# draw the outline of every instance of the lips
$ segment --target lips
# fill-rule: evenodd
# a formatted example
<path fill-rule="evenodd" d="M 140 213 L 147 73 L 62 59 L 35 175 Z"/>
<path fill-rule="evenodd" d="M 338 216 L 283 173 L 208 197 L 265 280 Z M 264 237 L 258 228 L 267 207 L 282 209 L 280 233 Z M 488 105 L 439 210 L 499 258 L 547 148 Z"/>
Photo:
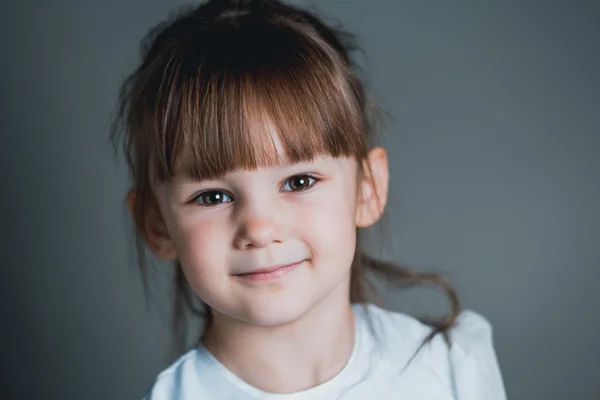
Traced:
<path fill-rule="evenodd" d="M 299 266 L 303 261 L 293 263 L 289 264 L 282 264 L 269 267 L 255 269 L 247 273 L 235 274 L 234 276 L 250 281 L 265 281 L 269 280 L 278 279 L 291 272 Z"/>
<path fill-rule="evenodd" d="M 292 265 L 297 263 L 292 263 L 290 264 L 282 264 L 264 268 L 258 268 L 251 271 L 240 274 L 235 274 L 238 275 L 245 275 L 264 274 L 269 274 L 278 270 L 282 268 L 288 267 Z"/>

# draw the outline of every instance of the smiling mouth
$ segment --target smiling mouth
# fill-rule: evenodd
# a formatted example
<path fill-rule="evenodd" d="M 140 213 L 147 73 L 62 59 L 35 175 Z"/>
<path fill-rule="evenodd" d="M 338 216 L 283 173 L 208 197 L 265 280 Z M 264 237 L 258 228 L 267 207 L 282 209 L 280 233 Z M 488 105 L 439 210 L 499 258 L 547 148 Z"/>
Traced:
<path fill-rule="evenodd" d="M 278 279 L 286 275 L 294 270 L 304 262 L 300 261 L 295 263 L 264 268 L 257 269 L 248 273 L 239 274 L 235 274 L 234 276 L 245 280 L 252 281 L 266 281 L 271 280 Z"/>

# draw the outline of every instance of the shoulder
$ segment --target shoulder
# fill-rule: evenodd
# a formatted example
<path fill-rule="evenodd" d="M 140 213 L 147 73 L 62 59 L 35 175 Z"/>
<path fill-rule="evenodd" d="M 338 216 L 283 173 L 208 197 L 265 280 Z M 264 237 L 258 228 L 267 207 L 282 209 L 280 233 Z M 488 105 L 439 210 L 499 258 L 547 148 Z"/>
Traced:
<path fill-rule="evenodd" d="M 459 394 L 461 399 L 469 400 L 483 398 L 505 400 L 506 396 L 502 377 L 494 346 L 492 325 L 485 317 L 471 310 L 466 310 L 461 313 L 450 333 L 451 343 L 450 354 L 451 372 L 454 389 Z"/>
<path fill-rule="evenodd" d="M 364 315 L 368 315 L 378 324 L 394 329 L 407 330 L 417 335 L 430 332 L 431 328 L 413 316 L 405 313 L 388 310 L 373 304 L 365 304 L 363 308 L 361 305 L 355 304 L 354 309 Z M 471 335 L 487 337 L 491 335 L 492 326 L 490 322 L 482 315 L 472 310 L 467 309 L 460 312 L 457 318 L 456 323 L 450 333 L 459 338 L 466 335 Z"/>
<path fill-rule="evenodd" d="M 197 396 L 203 394 L 205 389 L 201 382 L 201 375 L 199 372 L 198 358 L 199 356 L 198 351 L 196 349 L 188 351 L 166 369 L 159 373 L 155 380 L 143 398 L 143 400 L 189 399 L 189 393 L 193 393 Z"/>
<path fill-rule="evenodd" d="M 473 352 L 492 345 L 493 340 L 492 333 L 492 326 L 488 319 L 476 312 L 471 310 L 464 310 L 458 316 L 455 324 L 449 332 L 451 341 L 452 350 L 458 355 L 466 355 Z"/>
<path fill-rule="evenodd" d="M 413 346 L 418 345 L 431 333 L 432 328 L 415 317 L 404 313 L 388 310 L 372 304 L 368 304 L 363 307 L 356 306 L 356 310 L 372 329 L 374 335 L 385 342 L 390 341 L 393 345 L 397 345 L 398 340 L 411 343 Z M 452 350 L 459 355 L 466 355 L 492 344 L 492 325 L 483 315 L 471 310 L 463 310 L 457 317 L 455 325 L 450 329 L 449 334 Z M 439 334 L 431 343 L 437 343 L 438 339 L 444 341 Z"/>
<path fill-rule="evenodd" d="M 461 399 L 505 399 L 503 384 L 494 349 L 492 324 L 483 315 L 471 310 L 464 310 L 458 316 L 455 324 L 449 331 L 450 347 L 441 335 L 437 335 L 426 346 L 420 347 L 424 340 L 431 333 L 432 328 L 411 315 L 387 310 L 374 305 L 368 305 L 363 308 L 367 321 L 371 321 L 373 334 L 379 344 L 384 364 L 406 367 L 408 375 L 424 376 L 429 375 L 452 392 L 459 394 Z"/>

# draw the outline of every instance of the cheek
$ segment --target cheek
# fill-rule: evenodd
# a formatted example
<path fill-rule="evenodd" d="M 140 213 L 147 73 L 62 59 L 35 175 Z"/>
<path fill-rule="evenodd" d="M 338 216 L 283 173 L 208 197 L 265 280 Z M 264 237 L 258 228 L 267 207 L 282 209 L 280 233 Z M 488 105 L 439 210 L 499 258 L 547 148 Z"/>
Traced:
<path fill-rule="evenodd" d="M 338 187 L 333 187 L 325 193 L 322 193 L 309 204 L 307 204 L 306 211 L 296 223 L 302 227 L 302 235 L 304 240 L 310 247 L 315 257 L 329 264 L 342 264 L 348 267 L 352 260 L 356 243 L 355 208 L 351 192 Z"/>
<path fill-rule="evenodd" d="M 227 245 L 229 242 L 227 225 L 218 219 L 205 219 L 201 220 L 190 218 L 183 222 L 179 220 L 178 224 L 179 227 L 176 242 L 179 259 L 183 267 L 187 277 L 191 285 L 196 288 L 204 282 L 215 282 L 215 277 L 222 276 L 222 268 L 227 252 Z"/>

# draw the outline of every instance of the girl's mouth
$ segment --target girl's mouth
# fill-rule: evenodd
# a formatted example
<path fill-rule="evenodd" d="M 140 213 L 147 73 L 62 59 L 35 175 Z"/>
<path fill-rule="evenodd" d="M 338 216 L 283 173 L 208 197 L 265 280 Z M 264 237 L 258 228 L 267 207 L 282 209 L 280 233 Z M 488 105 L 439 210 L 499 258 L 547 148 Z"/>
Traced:
<path fill-rule="evenodd" d="M 304 261 L 300 261 L 295 263 L 283 265 L 279 265 L 265 268 L 256 269 L 248 273 L 239 274 L 233 275 L 245 280 L 254 281 L 264 281 L 278 279 L 282 277 L 296 269 Z"/>

